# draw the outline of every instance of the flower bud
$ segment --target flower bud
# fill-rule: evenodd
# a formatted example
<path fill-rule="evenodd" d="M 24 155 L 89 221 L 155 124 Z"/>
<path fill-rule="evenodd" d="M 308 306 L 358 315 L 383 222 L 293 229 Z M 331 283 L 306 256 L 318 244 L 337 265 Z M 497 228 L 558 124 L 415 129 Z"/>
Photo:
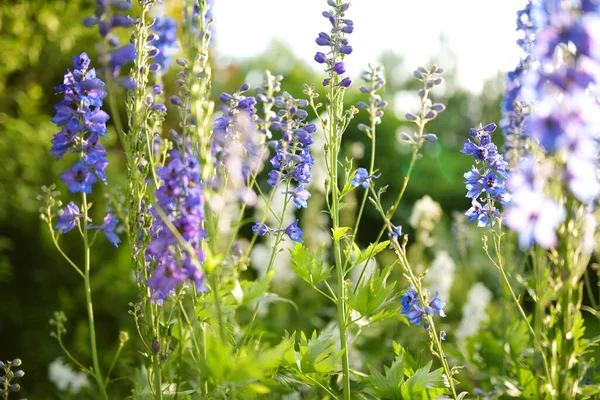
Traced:
<path fill-rule="evenodd" d="M 433 142 L 437 141 L 437 136 L 434 134 L 431 133 L 423 135 L 423 138 L 428 141 Z"/>
<path fill-rule="evenodd" d="M 406 115 L 405 116 L 407 120 L 412 121 L 413 121 L 417 120 L 417 116 L 413 115 L 415 114 L 410 113 L 406 113 Z"/>
<path fill-rule="evenodd" d="M 497 127 L 495 123 L 488 123 L 484 128 L 484 130 L 491 133 L 495 131 Z"/>

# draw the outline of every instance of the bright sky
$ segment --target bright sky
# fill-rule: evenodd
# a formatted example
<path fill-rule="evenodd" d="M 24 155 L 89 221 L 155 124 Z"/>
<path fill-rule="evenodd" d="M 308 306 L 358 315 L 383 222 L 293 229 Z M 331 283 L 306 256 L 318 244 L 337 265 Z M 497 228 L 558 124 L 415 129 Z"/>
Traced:
<path fill-rule="evenodd" d="M 346 16 L 355 21 L 355 30 L 348 38 L 354 50 L 353 54 L 346 58 L 347 70 L 355 77 L 370 62 L 374 62 L 383 51 L 391 50 L 405 57 L 407 68 L 415 68 L 445 53 L 449 49 L 440 49 L 439 38 L 442 33 L 448 37 L 450 49 L 457 54 L 458 62 L 457 71 L 460 83 L 473 91 L 480 91 L 485 79 L 493 76 L 499 71 L 513 70 L 519 60 L 519 50 L 515 42 L 516 12 L 525 4 L 524 0 L 351 0 L 352 5 Z M 314 40 L 320 31 L 327 31 L 330 27 L 329 22 L 320 13 L 328 8 L 325 0 L 217 0 L 215 6 L 216 53 L 227 60 L 243 58 L 262 53 L 275 38 L 288 44 L 297 56 L 317 69 L 322 68 L 311 60 L 319 49 Z"/>

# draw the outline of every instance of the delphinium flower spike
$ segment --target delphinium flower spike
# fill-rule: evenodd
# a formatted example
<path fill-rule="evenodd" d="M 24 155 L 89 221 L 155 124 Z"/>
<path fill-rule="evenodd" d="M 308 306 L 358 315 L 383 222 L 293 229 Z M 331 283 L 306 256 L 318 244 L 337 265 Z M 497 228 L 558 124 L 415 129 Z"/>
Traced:
<path fill-rule="evenodd" d="M 167 16 L 168 17 L 160 17 L 156 18 L 151 28 L 154 36 L 150 38 L 149 45 L 154 47 L 156 49 L 150 50 L 158 54 L 153 55 L 153 60 L 160 65 L 159 72 L 163 75 L 167 73 L 169 67 L 172 63 L 173 57 L 178 51 L 180 46 L 177 37 L 177 23 L 172 18 Z"/>
<path fill-rule="evenodd" d="M 349 77 L 341 77 L 346 72 L 343 60 L 344 56 L 351 54 L 353 50 L 345 36 L 352 33 L 354 29 L 354 25 L 352 20 L 345 18 L 345 12 L 350 8 L 350 3 L 344 3 L 338 4 L 333 0 L 328 0 L 328 5 L 332 8 L 328 11 L 325 11 L 321 14 L 330 21 L 332 27 L 329 34 L 324 32 L 319 33 L 316 42 L 319 46 L 328 47 L 330 51 L 316 53 L 314 59 L 317 63 L 325 65 L 326 71 L 330 76 L 323 81 L 323 86 L 328 86 L 332 84 L 347 88 L 353 83 Z"/>
<path fill-rule="evenodd" d="M 296 208 L 307 208 L 307 201 L 311 194 L 305 187 L 310 181 L 312 166 L 315 162 L 309 148 L 313 141 L 312 135 L 316 130 L 316 125 L 305 122 L 308 114 L 304 109 L 308 104 L 307 100 L 293 98 L 289 93 L 284 91 L 283 95 L 275 97 L 273 101 L 274 108 L 278 109 L 276 115 L 269 120 L 270 130 L 281 134 L 281 138 L 278 142 L 272 141 L 268 143 L 275 147 L 275 154 L 270 161 L 274 169 L 269 174 L 268 184 L 273 187 L 285 186 L 287 189 L 282 193 L 290 195 Z M 302 231 L 298 228 L 297 221 L 291 225 L 285 231 L 292 240 L 301 242 Z M 278 231 L 268 228 L 267 232 L 276 232 Z M 293 190 L 289 190 L 291 184 L 296 186 Z"/>
<path fill-rule="evenodd" d="M 8 399 L 11 393 L 17 393 L 21 391 L 21 386 L 19 383 L 15 383 L 14 380 L 18 378 L 22 378 L 25 374 L 23 370 L 17 368 L 21 367 L 22 363 L 21 359 L 17 358 L 10 361 L 4 362 L 0 361 L 0 396 L 4 399 Z"/>
<path fill-rule="evenodd" d="M 97 6 L 94 16 L 89 17 L 84 20 L 84 25 L 88 27 L 98 26 L 98 30 L 103 40 L 101 47 L 101 53 L 103 56 L 101 62 L 106 65 L 112 77 L 117 78 L 122 68 L 135 59 L 136 53 L 134 44 L 128 43 L 121 46 L 118 36 L 111 31 L 115 28 L 128 28 L 138 23 L 138 19 L 131 18 L 126 12 L 130 10 L 132 6 L 131 0 L 120 0 L 116 1 L 96 0 Z M 125 77 L 119 80 L 126 88 L 130 85 L 130 80 Z"/>
<path fill-rule="evenodd" d="M 109 118 L 108 114 L 101 109 L 106 94 L 104 82 L 96 76 L 95 69 L 90 68 L 90 60 L 86 53 L 82 53 L 72 59 L 75 69 L 65 74 L 63 84 L 56 87 L 57 92 L 64 95 L 64 99 L 55 106 L 56 113 L 51 119 L 57 126 L 62 127 L 61 131 L 54 135 L 50 152 L 59 159 L 69 152 L 77 154 L 79 158 L 72 167 L 61 175 L 61 179 L 65 182 L 72 193 L 80 193 L 91 194 L 93 185 L 99 180 L 106 184 L 106 168 L 108 164 L 106 157 L 106 151 L 99 141 L 100 137 L 107 137 L 106 123 Z M 76 226 L 83 214 L 75 202 L 71 202 L 60 211 L 55 229 L 65 234 Z M 110 213 L 104 218 L 112 223 L 102 228 L 110 242 L 117 246 L 120 241 L 114 232 L 117 221 Z M 88 229 L 99 228 L 89 224 Z"/>
<path fill-rule="evenodd" d="M 204 220 L 204 197 L 203 186 L 200 180 L 200 167 L 196 158 L 190 155 L 182 155 L 178 150 L 171 150 L 169 163 L 157 172 L 163 183 L 156 191 L 157 204 L 162 212 L 152 208 L 154 216 L 152 229 L 153 237 L 146 251 L 147 267 L 152 274 L 146 283 L 152 292 L 152 297 L 159 305 L 174 291 L 177 286 L 187 281 L 193 282 L 197 291 L 204 291 L 204 276 L 199 264 L 204 261 L 204 253 L 201 247 L 201 241 L 207 236 L 201 224 Z"/>
<path fill-rule="evenodd" d="M 463 148 L 462 153 L 474 156 L 475 163 L 469 172 L 465 173 L 467 193 L 466 197 L 472 198 L 472 207 L 466 212 L 470 223 L 477 221 L 479 227 L 494 225 L 500 217 L 500 213 L 496 206 L 497 202 L 505 207 L 510 199 L 505 183 L 508 165 L 491 139 L 491 134 L 496 130 L 496 126 L 493 122 L 480 129 L 471 128 L 470 133 L 471 138 L 467 140 Z"/>
<path fill-rule="evenodd" d="M 504 150 L 504 156 L 513 169 L 518 160 L 519 156 L 523 154 L 525 145 L 524 140 L 525 133 L 524 130 L 526 126 L 525 121 L 530 111 L 530 106 L 527 102 L 522 92 L 523 82 L 529 71 L 535 67 L 535 58 L 531 51 L 532 46 L 535 38 L 536 28 L 535 21 L 532 14 L 533 8 L 532 1 L 529 0 L 525 7 L 517 13 L 517 29 L 519 36 L 517 43 L 524 52 L 517 66 L 514 70 L 507 73 L 505 79 L 506 87 L 504 99 L 501 103 L 501 108 L 503 117 L 499 124 L 505 137 Z"/>
<path fill-rule="evenodd" d="M 567 2 L 552 2 L 537 4 L 535 10 L 539 25 L 535 40 L 531 50 L 540 65 L 539 69 L 530 72 L 522 90 L 528 95 L 528 99 L 536 105 L 528 122 L 527 134 L 538 142 L 547 154 L 562 154 L 559 169 L 571 193 L 581 202 L 588 204 L 600 197 L 600 181 L 598 177 L 598 157 L 599 149 L 598 140 L 600 104 L 588 89 L 600 83 L 600 53 L 597 48 L 597 43 L 600 38 L 598 6 L 590 6 L 593 2 L 584 1 L 579 4 L 572 5 Z M 557 55 L 561 56 L 561 61 L 557 62 Z"/>

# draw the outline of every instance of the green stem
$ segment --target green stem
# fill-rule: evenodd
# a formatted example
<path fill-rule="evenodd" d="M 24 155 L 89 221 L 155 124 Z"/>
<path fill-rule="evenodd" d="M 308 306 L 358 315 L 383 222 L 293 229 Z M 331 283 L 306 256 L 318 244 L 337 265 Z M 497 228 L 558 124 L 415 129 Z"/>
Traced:
<path fill-rule="evenodd" d="M 330 83 L 330 97 L 331 110 L 328 129 L 329 133 L 329 165 L 331 196 L 331 214 L 333 229 L 334 233 L 339 227 L 339 217 L 340 212 L 338 180 L 338 156 L 341 139 L 341 132 L 338 132 L 339 111 L 338 107 L 341 102 L 341 96 L 335 96 L 334 83 Z M 346 321 L 345 286 L 344 267 L 342 263 L 341 247 L 338 239 L 334 241 L 334 252 L 337 282 L 337 315 L 340 337 L 340 345 L 342 353 L 342 362 L 343 400 L 350 400 L 350 387 L 349 354 L 346 333 L 347 328 Z"/>
<path fill-rule="evenodd" d="M 503 265 L 500 249 L 500 236 L 493 230 L 496 256 L 498 261 L 494 261 L 489 252 L 485 244 L 484 249 L 488 257 L 500 272 L 504 282 L 511 295 L 511 296 L 531 335 L 535 345 L 542 358 L 545 375 L 548 383 L 551 383 L 551 377 L 544 349 L 540 342 L 523 309 L 511 285 Z"/>
<path fill-rule="evenodd" d="M 403 185 L 393 205 L 388 212 L 387 215 L 383 215 L 385 222 L 378 235 L 375 243 L 379 243 L 385 232 L 387 228 L 387 224 L 388 222 L 394 214 L 400 203 L 408 185 L 410 178 L 418 157 L 420 146 L 415 146 L 413 149 L 412 155 L 408 170 L 403 182 Z M 368 265 L 372 258 L 372 253 L 365 263 L 365 265 L 362 270 L 356 283 L 354 290 L 356 292 L 363 278 Z M 423 127 L 421 127 L 420 132 L 422 135 L 423 131 Z"/>
<path fill-rule="evenodd" d="M 105 399 L 109 399 L 104 386 L 104 381 L 101 374 L 98 358 L 96 340 L 95 327 L 91 292 L 90 269 L 90 251 L 88 233 L 88 206 L 86 194 L 82 192 L 83 212 L 83 229 L 84 251 L 84 280 L 88 318 L 90 333 L 90 342 L 92 354 L 94 375 L 102 395 Z"/>

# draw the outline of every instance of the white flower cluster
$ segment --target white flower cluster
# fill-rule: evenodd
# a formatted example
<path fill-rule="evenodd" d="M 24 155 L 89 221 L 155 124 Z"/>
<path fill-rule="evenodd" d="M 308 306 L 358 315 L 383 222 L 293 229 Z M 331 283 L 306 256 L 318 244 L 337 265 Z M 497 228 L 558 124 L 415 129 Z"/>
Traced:
<path fill-rule="evenodd" d="M 467 300 L 462 309 L 462 319 L 455 333 L 456 336 L 459 341 L 463 341 L 467 338 L 475 334 L 479 331 L 481 324 L 488 321 L 488 315 L 486 310 L 492 298 L 492 293 L 482 282 L 477 282 L 472 286 L 467 295 Z"/>
<path fill-rule="evenodd" d="M 49 364 L 48 373 L 49 380 L 53 382 L 61 391 L 68 391 L 71 393 L 78 393 L 83 387 L 87 387 L 89 384 L 86 373 L 80 372 L 75 372 L 69 364 L 65 363 L 63 359 L 59 357 L 51 363 Z"/>

